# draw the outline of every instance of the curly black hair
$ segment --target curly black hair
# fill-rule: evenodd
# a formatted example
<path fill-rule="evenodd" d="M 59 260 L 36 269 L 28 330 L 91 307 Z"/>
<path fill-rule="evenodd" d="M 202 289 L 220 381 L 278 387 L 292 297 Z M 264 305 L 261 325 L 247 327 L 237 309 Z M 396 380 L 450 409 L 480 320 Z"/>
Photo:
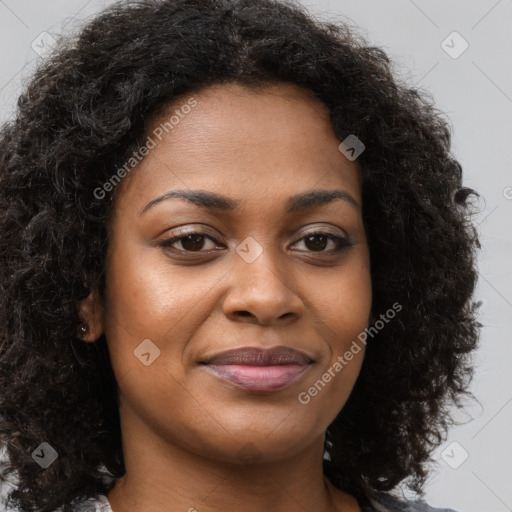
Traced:
<path fill-rule="evenodd" d="M 0 128 L 0 439 L 7 456 L 0 478 L 16 477 L 7 502 L 25 511 L 46 512 L 106 490 L 107 481 L 125 474 L 115 380 L 104 334 L 94 345 L 78 340 L 78 304 L 94 290 L 104 293 L 104 267 L 113 201 L 94 194 L 143 142 L 150 117 L 173 100 L 216 84 L 236 83 L 255 88 L 266 84 L 293 83 L 308 89 L 329 108 L 332 125 L 340 142 L 353 133 L 367 146 L 358 159 L 363 174 L 363 215 L 370 252 L 374 318 L 398 301 L 404 309 L 369 341 L 361 371 L 349 400 L 326 431 L 324 471 L 333 484 L 361 500 L 372 490 L 388 493 L 401 483 L 422 496 L 434 449 L 445 441 L 454 406 L 461 407 L 474 373 L 471 356 L 479 341 L 478 302 L 472 300 L 477 278 L 476 251 L 481 246 L 471 216 L 476 191 L 462 186 L 462 169 L 451 153 L 451 128 L 427 91 L 409 87 L 396 73 L 385 51 L 368 43 L 349 22 L 319 20 L 291 0 L 147 0 L 114 4 L 86 24 L 77 35 L 62 38 L 53 53 L 41 63 L 18 100 L 16 116 Z M 45 440 L 59 453 L 58 461 L 43 471 L 30 455 Z"/>

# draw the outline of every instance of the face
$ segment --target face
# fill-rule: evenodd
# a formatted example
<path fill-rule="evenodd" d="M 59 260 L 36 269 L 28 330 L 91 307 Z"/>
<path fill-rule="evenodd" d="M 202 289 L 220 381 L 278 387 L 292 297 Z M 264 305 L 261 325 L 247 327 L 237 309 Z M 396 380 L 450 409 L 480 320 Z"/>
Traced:
<path fill-rule="evenodd" d="M 348 160 L 339 150 L 326 107 L 302 88 L 284 84 L 252 91 L 235 84 L 212 87 L 179 101 L 151 122 L 148 133 L 156 144 L 118 187 L 110 228 L 111 234 L 106 270 L 106 290 L 96 321 L 96 336 L 105 333 L 118 386 L 123 429 L 145 430 L 170 445 L 235 463 L 249 447 L 268 460 L 290 456 L 317 441 L 344 405 L 357 379 L 364 355 L 364 346 L 344 357 L 368 323 L 371 309 L 371 287 L 369 253 L 362 220 L 361 175 L 357 162 Z M 177 110 L 180 114 L 164 130 L 160 128 Z"/>

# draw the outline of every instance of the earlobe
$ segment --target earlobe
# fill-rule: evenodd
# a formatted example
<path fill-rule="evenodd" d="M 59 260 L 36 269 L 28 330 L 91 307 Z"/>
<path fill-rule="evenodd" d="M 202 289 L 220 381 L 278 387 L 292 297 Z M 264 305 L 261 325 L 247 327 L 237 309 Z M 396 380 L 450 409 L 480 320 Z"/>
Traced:
<path fill-rule="evenodd" d="M 102 308 L 99 302 L 97 292 L 94 290 L 90 292 L 89 296 L 80 303 L 79 310 L 79 315 L 82 322 L 77 328 L 77 337 L 83 341 L 88 342 L 95 342 L 103 333 Z"/>

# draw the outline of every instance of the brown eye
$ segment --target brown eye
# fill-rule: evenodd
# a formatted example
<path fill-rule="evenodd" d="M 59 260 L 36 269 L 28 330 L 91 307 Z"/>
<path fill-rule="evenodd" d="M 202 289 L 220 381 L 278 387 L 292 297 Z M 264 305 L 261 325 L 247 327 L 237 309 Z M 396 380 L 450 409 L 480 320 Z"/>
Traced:
<path fill-rule="evenodd" d="M 181 239 L 181 243 L 183 248 L 188 251 L 194 251 L 201 250 L 204 245 L 204 236 L 197 234 L 192 234 L 185 237 Z"/>
<path fill-rule="evenodd" d="M 162 247 L 181 252 L 200 252 L 204 249 L 205 243 L 207 239 L 213 242 L 217 241 L 206 234 L 198 232 L 191 232 L 187 234 L 179 234 L 164 241 L 159 244 Z M 182 248 L 174 247 L 174 246 L 180 243 Z M 215 242 L 214 247 L 218 246 Z"/>
<path fill-rule="evenodd" d="M 206 241 L 209 240 L 213 243 L 212 249 L 219 247 L 217 241 L 210 236 L 200 232 L 191 232 L 189 233 L 179 233 L 172 237 L 160 243 L 160 246 L 177 252 L 188 253 L 198 253 L 207 252 L 209 248 L 205 248 Z M 352 245 L 349 239 L 335 235 L 329 232 L 320 231 L 311 233 L 294 243 L 303 242 L 306 248 L 304 252 L 323 253 L 336 253 Z M 330 241 L 333 246 L 329 249 L 329 243 Z"/>
<path fill-rule="evenodd" d="M 350 247 L 352 244 L 348 238 L 335 235 L 329 232 L 320 231 L 311 233 L 295 242 L 303 242 L 306 248 L 306 252 L 331 253 L 340 251 L 347 247 Z M 330 249 L 325 250 L 328 246 L 330 240 L 334 246 Z"/>
<path fill-rule="evenodd" d="M 305 244 L 308 249 L 315 251 L 323 251 L 328 243 L 328 237 L 324 235 L 312 235 L 305 238 Z"/>

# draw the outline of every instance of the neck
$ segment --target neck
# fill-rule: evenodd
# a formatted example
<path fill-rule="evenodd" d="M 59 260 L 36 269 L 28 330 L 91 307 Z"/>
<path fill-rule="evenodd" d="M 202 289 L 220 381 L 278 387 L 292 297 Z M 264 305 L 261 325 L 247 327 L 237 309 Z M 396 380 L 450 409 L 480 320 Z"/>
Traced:
<path fill-rule="evenodd" d="M 251 512 L 287 512 L 299 510 L 313 510 L 325 512 L 334 512 L 340 510 L 351 512 L 360 510 L 355 499 L 335 488 L 323 474 L 323 436 L 302 450 L 283 460 L 267 462 L 263 458 L 252 465 L 219 461 L 182 448 L 157 434 L 146 424 L 131 416 L 129 429 L 123 429 L 123 449 L 126 473 L 118 480 L 107 496 L 114 512 L 173 512 L 177 511 L 202 512 L 238 511 Z"/>

